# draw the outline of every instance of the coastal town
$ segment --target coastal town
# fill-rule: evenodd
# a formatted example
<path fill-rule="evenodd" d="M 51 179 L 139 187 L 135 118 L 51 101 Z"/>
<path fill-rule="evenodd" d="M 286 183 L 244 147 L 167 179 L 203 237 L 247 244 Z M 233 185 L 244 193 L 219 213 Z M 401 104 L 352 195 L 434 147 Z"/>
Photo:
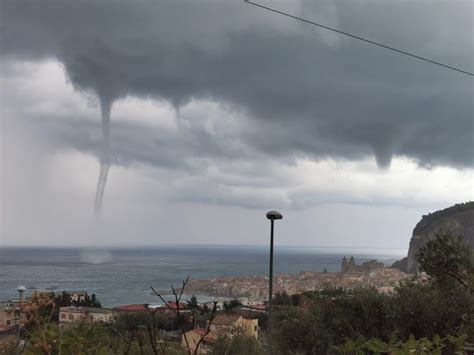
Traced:
<path fill-rule="evenodd" d="M 257 339 L 261 330 L 259 322 L 265 319 L 267 310 L 268 290 L 268 277 L 241 277 L 220 277 L 208 280 L 189 280 L 186 284 L 186 294 L 209 297 L 214 297 L 214 302 L 198 302 L 195 296 L 183 303 L 179 299 L 154 306 L 147 304 L 127 304 L 109 308 L 102 307 L 95 295 L 91 295 L 86 291 L 64 291 L 55 294 L 50 291 L 36 291 L 29 297 L 34 300 L 43 297 L 59 305 L 56 323 L 64 327 L 76 324 L 87 323 L 111 324 L 131 315 L 158 315 L 165 320 L 159 333 L 168 340 L 181 341 L 183 346 L 188 348 L 199 345 L 203 353 L 220 337 L 238 334 Z M 341 272 L 303 272 L 293 275 L 286 274 L 274 276 L 274 296 L 279 294 L 294 295 L 301 298 L 304 292 L 330 288 L 351 289 L 363 287 L 370 287 L 384 294 L 392 294 L 398 282 L 409 276 L 395 268 L 390 268 L 375 260 L 370 260 L 357 265 L 353 257 L 348 258 L 344 257 L 341 263 Z M 0 338 L 19 333 L 30 317 L 25 310 L 28 299 L 23 298 L 24 288 L 19 288 L 20 298 L 16 300 L 9 300 L 0 303 Z M 185 327 L 179 327 L 178 322 L 186 322 Z"/>
<path fill-rule="evenodd" d="M 341 272 L 301 272 L 297 274 L 287 274 L 275 275 L 273 283 L 273 294 L 284 293 L 289 295 L 298 294 L 307 291 L 319 290 L 330 287 L 335 288 L 351 289 L 357 287 L 375 287 L 380 293 L 389 294 L 394 292 L 394 288 L 398 282 L 408 277 L 409 275 L 397 269 L 387 267 L 382 263 L 375 260 L 364 261 L 361 265 L 357 265 L 353 257 L 348 258 L 344 257 L 341 263 Z M 198 295 L 209 295 L 217 297 L 236 298 L 245 304 L 259 304 L 268 299 L 268 276 L 242 276 L 240 277 L 220 277 L 207 280 L 190 280 L 186 291 Z"/>

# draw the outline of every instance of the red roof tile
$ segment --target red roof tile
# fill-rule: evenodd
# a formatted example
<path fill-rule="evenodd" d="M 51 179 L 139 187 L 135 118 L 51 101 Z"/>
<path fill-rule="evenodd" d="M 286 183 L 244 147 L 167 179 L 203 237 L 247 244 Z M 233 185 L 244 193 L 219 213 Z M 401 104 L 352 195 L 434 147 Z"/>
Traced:
<path fill-rule="evenodd" d="M 174 302 L 168 302 L 168 304 L 169 308 L 173 309 L 177 309 L 178 303 Z M 189 308 L 187 307 L 189 306 L 185 303 L 179 302 L 179 309 L 182 310 Z"/>
<path fill-rule="evenodd" d="M 132 312 L 147 311 L 147 305 L 145 304 L 131 304 L 129 305 L 123 305 L 115 307 L 113 309 L 120 312 Z"/>

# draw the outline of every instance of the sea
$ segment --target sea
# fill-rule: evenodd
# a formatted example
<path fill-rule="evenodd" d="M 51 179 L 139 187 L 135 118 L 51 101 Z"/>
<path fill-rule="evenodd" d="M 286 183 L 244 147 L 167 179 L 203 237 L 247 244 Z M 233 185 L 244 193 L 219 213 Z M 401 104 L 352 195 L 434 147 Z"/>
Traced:
<path fill-rule="evenodd" d="M 157 247 L 120 248 L 20 248 L 0 247 L 0 301 L 18 298 L 16 287 L 22 285 L 27 288 L 26 296 L 36 290 L 67 291 L 87 291 L 96 295 L 104 307 L 112 307 L 125 304 L 160 304 L 160 300 L 151 293 L 150 285 L 166 294 L 172 286 L 179 287 L 188 276 L 193 279 L 208 279 L 220 276 L 259 276 L 268 275 L 269 263 L 269 248 L 261 246 L 211 246 L 207 245 L 179 246 L 168 245 Z M 334 272 L 339 271 L 343 256 L 354 256 L 357 263 L 372 259 L 376 259 L 388 265 L 406 255 L 406 249 L 371 249 L 292 247 L 276 247 L 274 254 L 274 274 L 294 274 L 304 271 L 323 271 Z M 198 301 L 208 301 L 211 297 L 204 295 L 198 295 Z"/>

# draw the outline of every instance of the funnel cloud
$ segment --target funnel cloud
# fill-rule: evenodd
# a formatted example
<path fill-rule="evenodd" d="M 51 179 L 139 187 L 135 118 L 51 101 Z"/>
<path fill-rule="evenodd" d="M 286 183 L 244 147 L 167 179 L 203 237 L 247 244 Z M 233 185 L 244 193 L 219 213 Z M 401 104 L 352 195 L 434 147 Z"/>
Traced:
<path fill-rule="evenodd" d="M 95 198 L 94 210 L 96 215 L 100 214 L 104 197 L 105 188 L 106 184 L 111 161 L 110 156 L 110 118 L 112 103 L 112 99 L 105 97 L 100 97 L 101 117 L 101 124 L 102 128 L 103 140 L 102 154 L 100 160 L 100 171 L 97 186 Z"/>
<path fill-rule="evenodd" d="M 367 215 L 380 217 L 374 206 L 393 206 L 399 215 L 402 206 L 412 206 L 417 212 L 403 214 L 407 239 L 421 214 L 472 199 L 472 171 L 474 167 L 474 87 L 472 78 L 258 9 L 241 1 L 182 1 L 0 0 L 0 74 L 4 164 L 5 223 L 6 235 L 30 239 L 37 229 L 61 239 L 56 222 L 61 217 L 75 227 L 90 218 L 92 199 L 95 213 L 111 237 L 131 241 L 130 235 L 149 235 L 153 241 L 159 229 L 173 241 L 197 234 L 204 235 L 210 224 L 216 223 L 216 240 L 227 232 L 212 215 L 248 215 L 260 210 L 323 210 L 321 204 L 369 205 Z M 262 4 L 453 66 L 474 72 L 473 2 L 469 0 L 409 1 L 375 0 L 356 1 L 314 0 L 278 1 L 261 0 Z M 178 204 L 185 204 L 194 225 L 188 228 Z M 332 209 L 334 222 L 338 220 L 340 205 Z M 396 220 L 390 233 L 401 236 Z M 317 218 L 307 211 L 308 221 Z M 360 218 L 354 218 L 349 233 Z M 40 195 L 32 186 L 45 190 Z M 52 208 L 44 210 L 44 200 Z M 124 223 L 134 217 L 136 223 Z"/>

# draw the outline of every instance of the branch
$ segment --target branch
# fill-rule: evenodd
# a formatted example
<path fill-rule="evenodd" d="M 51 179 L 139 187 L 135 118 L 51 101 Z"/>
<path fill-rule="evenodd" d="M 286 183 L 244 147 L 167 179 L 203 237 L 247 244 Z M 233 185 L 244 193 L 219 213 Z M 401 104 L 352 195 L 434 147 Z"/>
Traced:
<path fill-rule="evenodd" d="M 130 351 L 133 340 L 133 339 L 135 335 L 136 329 L 131 335 L 128 342 L 126 344 L 126 349 L 124 353 L 126 355 L 128 355 Z"/>
<path fill-rule="evenodd" d="M 152 331 L 150 326 L 148 324 L 147 329 L 148 337 L 149 337 L 153 353 L 156 355 L 158 354 L 158 352 L 155 345 L 155 340 L 153 340 L 153 336 Z"/>
<path fill-rule="evenodd" d="M 454 273 L 449 270 L 447 270 L 447 274 L 452 277 L 463 285 L 464 287 L 465 288 L 470 291 L 470 289 L 466 283 L 458 276 Z"/>
<path fill-rule="evenodd" d="M 154 294 L 158 296 L 166 306 L 168 310 L 172 311 L 177 317 L 179 326 L 182 332 L 189 354 L 191 355 L 191 351 L 187 337 L 185 332 L 181 315 L 180 310 L 179 303 L 182 297 L 185 287 L 189 280 L 189 275 L 186 279 L 182 281 L 182 287 L 179 294 L 178 294 L 172 284 L 171 287 L 175 299 L 176 309 L 175 311 L 169 304 L 162 296 L 160 293 L 151 286 L 150 287 Z"/>
<path fill-rule="evenodd" d="M 200 338 L 200 339 L 196 345 L 196 347 L 194 353 L 195 355 L 198 354 L 198 350 L 201 343 L 210 332 L 210 328 L 212 323 L 212 321 L 214 318 L 217 307 L 217 301 L 214 301 L 212 310 L 207 328 L 205 333 Z"/>
<path fill-rule="evenodd" d="M 152 319 L 152 327 L 153 333 L 151 330 L 149 326 L 147 326 L 148 333 L 152 348 L 154 354 L 158 354 L 158 350 L 156 346 L 156 340 L 157 336 L 156 331 L 156 327 L 155 314 L 157 310 L 157 308 L 156 308 L 152 310 L 147 303 L 145 306 Z"/>

